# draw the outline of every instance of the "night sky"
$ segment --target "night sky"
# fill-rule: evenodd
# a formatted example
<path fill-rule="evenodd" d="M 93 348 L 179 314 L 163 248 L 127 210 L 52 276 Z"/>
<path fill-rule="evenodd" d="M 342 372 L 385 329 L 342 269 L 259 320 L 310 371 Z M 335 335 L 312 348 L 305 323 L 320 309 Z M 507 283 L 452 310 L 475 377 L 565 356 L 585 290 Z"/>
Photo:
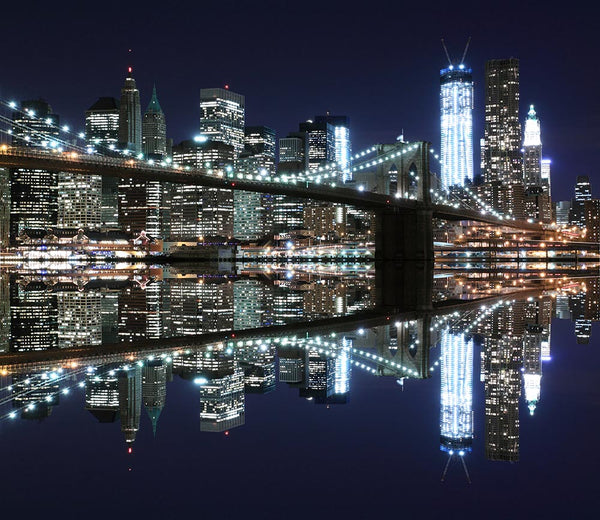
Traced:
<path fill-rule="evenodd" d="M 543 155 L 553 160 L 552 180 L 554 200 L 571 198 L 576 174 L 589 174 L 593 180 L 595 196 L 600 196 L 600 176 L 598 172 L 600 113 L 597 24 L 600 6 L 581 8 L 580 2 L 462 2 L 306 1 L 302 2 L 221 0 L 210 2 L 54 2 L 33 7 L 31 2 L 11 2 L 3 6 L 3 49 L 0 97 L 18 99 L 43 96 L 70 126 L 83 129 L 84 111 L 100 96 L 118 96 L 129 64 L 133 66 L 145 110 L 155 81 L 159 99 L 167 118 L 168 135 L 177 142 L 195 135 L 199 124 L 199 88 L 227 85 L 246 96 L 247 124 L 264 124 L 275 128 L 279 137 L 297 129 L 298 123 L 324 111 L 350 116 L 354 151 L 378 142 L 391 142 L 403 131 L 408 140 L 429 140 L 439 148 L 439 69 L 447 65 L 439 38 L 444 37 L 454 59 L 460 58 L 468 36 L 473 36 L 466 63 L 473 68 L 475 81 L 474 141 L 476 174 L 479 162 L 479 139 L 483 134 L 483 75 L 485 59 L 515 57 L 521 58 L 521 119 L 525 118 L 527 105 L 534 103 L 542 124 Z"/>

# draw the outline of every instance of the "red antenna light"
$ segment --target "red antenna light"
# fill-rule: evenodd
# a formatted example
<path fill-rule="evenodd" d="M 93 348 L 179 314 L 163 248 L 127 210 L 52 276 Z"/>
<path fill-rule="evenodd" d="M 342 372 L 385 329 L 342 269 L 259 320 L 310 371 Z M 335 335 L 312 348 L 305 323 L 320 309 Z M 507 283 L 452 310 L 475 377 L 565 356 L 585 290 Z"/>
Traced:
<path fill-rule="evenodd" d="M 229 90 L 229 85 L 227 84 L 223 87 L 227 90 Z"/>
<path fill-rule="evenodd" d="M 128 454 L 131 454 L 132 452 L 132 447 L 128 447 L 128 451 L 127 449 Z"/>
<path fill-rule="evenodd" d="M 132 71 L 132 67 L 130 67 L 132 66 L 128 67 L 128 71 L 131 75 Z"/>

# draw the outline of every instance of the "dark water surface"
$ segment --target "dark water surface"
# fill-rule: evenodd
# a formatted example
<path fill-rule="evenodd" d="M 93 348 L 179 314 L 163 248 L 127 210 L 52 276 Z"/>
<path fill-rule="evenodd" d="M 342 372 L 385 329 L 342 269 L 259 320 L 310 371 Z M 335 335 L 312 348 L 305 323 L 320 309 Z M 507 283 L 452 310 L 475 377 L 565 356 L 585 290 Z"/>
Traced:
<path fill-rule="evenodd" d="M 373 271 L 288 268 L 227 273 L 210 272 L 192 269 L 147 268 L 63 273 L 2 271 L 0 424 L 3 513 L 13 518 L 55 517 L 74 518 L 380 518 L 386 517 L 457 518 L 595 518 L 600 462 L 597 452 L 600 404 L 598 331 L 597 326 L 600 283 L 592 278 L 550 280 L 551 276 L 523 278 L 474 278 L 472 274 L 434 275 L 429 307 L 381 309 Z M 242 329 L 273 327 L 252 335 Z"/>

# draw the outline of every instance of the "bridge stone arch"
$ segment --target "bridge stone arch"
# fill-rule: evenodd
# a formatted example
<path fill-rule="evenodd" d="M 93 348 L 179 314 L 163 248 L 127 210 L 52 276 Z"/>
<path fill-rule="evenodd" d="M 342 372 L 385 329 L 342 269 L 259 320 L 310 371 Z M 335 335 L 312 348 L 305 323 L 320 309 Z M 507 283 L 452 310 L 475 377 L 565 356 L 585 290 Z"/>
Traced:
<path fill-rule="evenodd" d="M 375 155 L 366 163 L 371 164 L 354 173 L 355 183 L 363 186 L 369 191 L 395 196 L 398 192 L 400 197 L 413 197 L 419 200 L 428 200 L 430 187 L 437 188 L 439 184 L 439 177 L 430 170 L 430 162 L 429 143 L 424 141 L 412 142 L 414 143 L 400 141 L 390 144 L 377 144 Z M 424 178 L 427 173 L 428 179 Z"/>

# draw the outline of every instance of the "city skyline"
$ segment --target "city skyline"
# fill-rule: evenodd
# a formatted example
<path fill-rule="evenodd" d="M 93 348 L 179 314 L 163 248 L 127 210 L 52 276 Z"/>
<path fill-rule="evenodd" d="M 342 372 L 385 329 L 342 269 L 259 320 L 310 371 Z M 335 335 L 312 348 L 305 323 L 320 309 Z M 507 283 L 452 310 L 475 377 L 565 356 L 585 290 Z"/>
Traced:
<path fill-rule="evenodd" d="M 275 37 L 259 59 L 254 50 L 249 51 L 259 72 L 251 73 L 248 61 L 233 53 L 233 42 L 225 41 L 223 51 L 209 55 L 205 47 L 184 46 L 192 55 L 204 51 L 202 66 L 194 70 L 182 63 L 184 44 L 189 38 L 181 34 L 162 49 L 157 48 L 158 42 L 143 37 L 140 31 L 148 15 L 135 14 L 132 29 L 100 49 L 95 43 L 83 46 L 96 67 L 81 74 L 76 89 L 46 80 L 48 65 L 38 62 L 34 54 L 26 67 L 9 57 L 5 66 L 16 81 L 5 81 L 0 85 L 3 95 L 33 98 L 42 94 L 62 117 L 73 125 L 82 120 L 82 113 L 98 96 L 117 95 L 127 66 L 132 65 L 141 92 L 143 107 L 149 102 L 152 85 L 156 82 L 172 136 L 176 142 L 193 136 L 197 129 L 199 89 L 228 85 L 247 97 L 247 124 L 275 127 L 279 137 L 315 113 L 341 113 L 349 116 L 353 126 L 353 147 L 357 150 L 375 141 L 388 142 L 403 131 L 408 140 L 426 139 L 439 146 L 436 75 L 445 62 L 439 39 L 444 35 L 452 56 L 456 57 L 468 34 L 474 37 L 465 61 L 473 70 L 475 86 L 474 109 L 475 169 L 477 173 L 479 140 L 483 133 L 483 88 L 484 64 L 487 59 L 517 57 L 521 60 L 522 79 L 521 113 L 532 103 L 544 115 L 544 147 L 552 160 L 557 179 L 554 186 L 565 192 L 577 174 L 595 175 L 593 167 L 597 158 L 588 123 L 577 122 L 575 100 L 586 99 L 587 84 L 569 82 L 554 69 L 567 66 L 551 58 L 554 43 L 548 35 L 554 26 L 551 7 L 536 15 L 537 23 L 532 27 L 524 7 L 509 39 L 499 31 L 507 16 L 500 12 L 490 24 L 490 36 L 471 22 L 479 12 L 472 7 L 472 15 L 456 24 L 442 24 L 439 16 L 426 16 L 417 8 L 411 8 L 424 19 L 401 38 L 412 39 L 415 50 L 411 52 L 408 41 L 400 59 L 394 51 L 384 52 L 389 37 L 377 36 L 362 49 L 350 42 L 342 49 L 332 48 L 332 52 L 345 66 L 335 68 L 340 79 L 334 83 L 320 61 L 313 63 L 315 74 L 306 73 L 292 79 L 289 65 L 275 61 L 285 45 Z M 256 17 L 235 3 L 230 7 L 234 25 L 240 29 L 235 41 L 249 33 L 243 21 L 244 16 Z M 53 62 L 58 78 L 69 69 L 78 69 L 76 57 L 82 50 L 77 49 L 64 57 L 65 64 Z M 275 25 L 256 35 L 258 41 L 280 35 L 281 29 Z M 174 19 L 165 20 L 164 32 L 157 38 L 164 47 L 166 35 L 174 33 Z M 432 25 L 426 37 L 414 38 L 416 29 L 425 23 Z M 573 56 L 569 66 L 586 65 L 585 52 Z M 325 36 L 317 30 L 321 23 L 317 16 L 315 44 L 324 42 Z M 590 95 L 587 110 L 595 111 L 596 100 Z M 338 13 L 344 20 L 356 11 L 351 4 L 347 13 Z M 291 22 L 295 26 L 306 17 L 300 12 Z M 276 20 L 286 15 L 286 10 L 274 9 Z M 301 52 L 299 65 L 308 67 L 307 57 Z M 331 13 L 335 2 L 316 11 Z M 450 18 L 460 20 L 466 8 L 462 8 Z M 361 23 L 350 19 L 350 34 Z M 536 37 L 545 41 L 541 48 L 531 43 Z M 369 50 L 376 48 L 382 49 L 375 57 Z M 334 29 L 328 33 L 332 41 L 338 30 Z M 568 43 L 574 48 L 580 35 Z M 104 18 L 100 16 L 92 24 L 100 24 Z M 412 80 L 403 81 L 408 70 Z M 163 56 L 162 65 L 153 60 Z M 557 85 L 553 88 L 542 88 L 546 84 Z M 221 12 L 219 7 L 205 9 Z M 381 91 L 375 96 L 375 85 Z"/>

